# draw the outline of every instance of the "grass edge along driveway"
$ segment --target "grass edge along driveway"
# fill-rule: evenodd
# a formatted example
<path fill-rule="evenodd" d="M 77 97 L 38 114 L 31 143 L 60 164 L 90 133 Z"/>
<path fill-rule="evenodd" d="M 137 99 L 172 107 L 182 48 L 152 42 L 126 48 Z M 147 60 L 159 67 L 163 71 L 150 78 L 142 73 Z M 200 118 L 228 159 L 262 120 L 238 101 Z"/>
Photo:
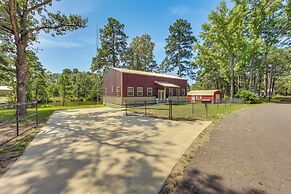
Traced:
<path fill-rule="evenodd" d="M 22 154 L 31 141 L 32 141 L 37 133 L 38 133 L 42 126 L 44 126 L 49 117 L 56 111 L 65 110 L 81 109 L 88 108 L 101 108 L 105 106 L 100 104 L 98 105 L 89 105 L 67 106 L 50 107 L 42 108 L 38 108 L 39 123 L 39 127 L 31 130 L 13 140 L 0 148 L 0 177 L 8 170 L 12 163 L 18 159 Z M 227 104 L 226 109 L 223 104 L 219 105 L 220 107 L 217 109 L 216 105 L 210 105 L 209 114 L 208 118 L 205 118 L 202 107 L 205 106 L 203 104 L 199 105 L 195 105 L 196 110 L 194 118 L 189 108 L 191 105 L 185 108 L 187 111 L 183 110 L 182 106 L 174 107 L 173 111 L 175 111 L 173 114 L 175 120 L 192 120 L 196 119 L 207 120 L 215 120 L 221 118 L 226 115 L 230 114 L 234 112 L 254 105 L 243 104 L 237 105 L 231 105 Z M 168 112 L 165 110 L 160 115 L 160 111 L 156 110 L 154 108 L 149 111 L 149 116 L 155 116 L 153 117 L 163 118 L 164 115 L 168 115 Z M 11 110 L 7 111 L 0 111 L 0 116 L 5 116 L 13 114 L 15 110 Z M 107 107 L 116 108 L 120 108 L 120 106 L 111 105 Z M 167 109 L 166 105 L 161 105 L 162 109 Z M 198 110 L 197 107 L 201 107 Z"/>

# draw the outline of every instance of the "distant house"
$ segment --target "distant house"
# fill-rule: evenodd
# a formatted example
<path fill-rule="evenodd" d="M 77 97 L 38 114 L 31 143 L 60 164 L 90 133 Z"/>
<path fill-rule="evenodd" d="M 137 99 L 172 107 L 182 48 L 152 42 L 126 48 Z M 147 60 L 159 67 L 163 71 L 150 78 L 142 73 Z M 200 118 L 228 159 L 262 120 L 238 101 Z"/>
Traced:
<path fill-rule="evenodd" d="M 186 100 L 187 79 L 186 79 L 170 75 L 161 74 L 150 72 L 139 71 L 119 68 L 110 68 L 106 74 L 103 81 L 103 102 L 105 103 L 116 104 L 133 103 L 146 101 L 151 102 L 159 102 L 169 100 L 177 101 Z"/>
<path fill-rule="evenodd" d="M 13 90 L 11 90 L 13 89 L 7 86 L 0 86 L 0 103 L 4 103 L 7 102 L 8 98 L 8 97 Z"/>
<path fill-rule="evenodd" d="M 188 100 L 193 101 L 196 103 L 205 103 L 203 102 L 213 103 L 220 102 L 220 98 L 221 100 L 223 97 L 223 93 L 219 90 L 192 90 L 187 93 L 187 96 Z"/>

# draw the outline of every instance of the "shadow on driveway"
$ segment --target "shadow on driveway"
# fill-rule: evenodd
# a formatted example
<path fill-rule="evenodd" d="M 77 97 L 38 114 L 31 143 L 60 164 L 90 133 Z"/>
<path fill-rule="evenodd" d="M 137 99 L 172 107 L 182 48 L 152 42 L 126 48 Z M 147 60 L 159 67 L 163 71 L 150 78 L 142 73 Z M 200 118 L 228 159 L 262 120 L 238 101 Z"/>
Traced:
<path fill-rule="evenodd" d="M 185 122 L 172 121 L 141 117 L 125 117 L 123 112 L 112 109 L 84 109 L 78 110 L 55 112 L 42 130 L 36 137 L 24 153 L 19 159 L 3 177 L 0 181 L 0 191 L 4 193 L 121 193 L 157 193 L 160 189 L 166 178 L 177 161 L 191 143 L 210 122 L 205 121 Z"/>

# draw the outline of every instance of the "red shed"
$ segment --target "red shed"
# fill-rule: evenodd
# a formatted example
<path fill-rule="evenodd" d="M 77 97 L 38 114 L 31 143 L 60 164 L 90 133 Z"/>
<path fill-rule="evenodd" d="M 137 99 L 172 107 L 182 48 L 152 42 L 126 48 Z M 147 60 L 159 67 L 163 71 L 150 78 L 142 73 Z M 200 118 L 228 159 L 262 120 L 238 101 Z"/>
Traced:
<path fill-rule="evenodd" d="M 187 96 L 188 100 L 193 101 L 196 103 L 200 103 L 207 102 L 211 103 L 220 102 L 220 99 L 224 98 L 223 97 L 223 93 L 219 90 L 192 90 L 187 93 Z"/>
<path fill-rule="evenodd" d="M 156 102 L 170 100 L 177 101 L 186 100 L 187 79 L 186 79 L 170 75 L 161 74 L 150 72 L 139 71 L 120 68 L 115 68 L 111 67 L 108 71 L 105 76 L 103 82 L 103 103 L 119 104 L 123 104 L 126 102 L 143 102 L 141 101 Z"/>

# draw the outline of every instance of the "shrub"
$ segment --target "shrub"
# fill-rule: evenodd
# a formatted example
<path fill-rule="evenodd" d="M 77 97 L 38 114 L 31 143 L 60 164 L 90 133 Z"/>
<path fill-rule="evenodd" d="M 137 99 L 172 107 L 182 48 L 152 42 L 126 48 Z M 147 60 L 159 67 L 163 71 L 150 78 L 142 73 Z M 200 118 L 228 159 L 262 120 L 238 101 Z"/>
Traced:
<path fill-rule="evenodd" d="M 244 103 L 250 104 L 254 104 L 261 103 L 261 100 L 258 95 L 247 90 L 239 90 L 237 94 L 236 95 L 237 98 L 240 98 L 244 100 L 246 102 Z"/>

